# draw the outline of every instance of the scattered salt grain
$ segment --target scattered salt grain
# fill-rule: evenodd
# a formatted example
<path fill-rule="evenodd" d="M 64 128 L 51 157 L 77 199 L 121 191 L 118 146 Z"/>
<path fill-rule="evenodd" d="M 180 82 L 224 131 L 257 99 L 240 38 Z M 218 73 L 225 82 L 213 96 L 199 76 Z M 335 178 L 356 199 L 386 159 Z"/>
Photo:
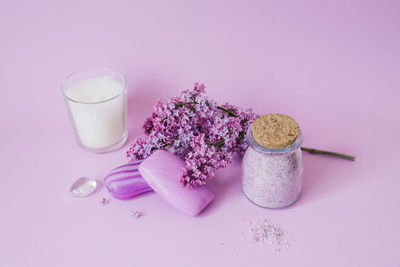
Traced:
<path fill-rule="evenodd" d="M 280 251 L 289 247 L 290 245 L 291 238 L 290 234 L 286 231 L 279 225 L 275 224 L 268 220 L 263 221 L 254 223 L 255 224 L 249 224 L 249 238 L 251 242 L 256 243 L 267 243 L 274 246 L 276 251 Z"/>

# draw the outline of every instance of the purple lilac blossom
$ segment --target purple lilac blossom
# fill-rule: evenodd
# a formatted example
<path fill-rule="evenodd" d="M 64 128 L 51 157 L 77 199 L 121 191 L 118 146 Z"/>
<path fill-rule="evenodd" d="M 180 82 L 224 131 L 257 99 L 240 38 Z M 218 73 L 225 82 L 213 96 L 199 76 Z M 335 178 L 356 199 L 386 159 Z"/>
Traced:
<path fill-rule="evenodd" d="M 248 144 L 244 138 L 247 130 L 256 116 L 251 109 L 244 109 L 227 103 L 220 106 L 213 100 L 205 95 L 205 85 L 195 82 L 193 90 L 185 90 L 178 96 L 172 98 L 165 103 L 158 101 L 154 107 L 154 111 L 151 117 L 146 120 L 143 126 L 146 136 L 137 138 L 127 152 L 127 157 L 131 160 L 137 160 L 146 159 L 154 150 L 161 149 L 171 152 L 185 161 L 185 168 L 179 180 L 184 186 L 191 188 L 206 184 L 207 180 L 213 178 L 217 169 L 227 167 L 232 161 L 234 152 L 243 156 Z"/>

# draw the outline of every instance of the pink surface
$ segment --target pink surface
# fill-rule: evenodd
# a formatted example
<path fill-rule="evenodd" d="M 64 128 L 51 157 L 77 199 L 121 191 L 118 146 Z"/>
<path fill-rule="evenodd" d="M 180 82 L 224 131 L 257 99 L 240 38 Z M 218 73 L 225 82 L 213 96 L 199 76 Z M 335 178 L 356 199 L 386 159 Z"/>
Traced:
<path fill-rule="evenodd" d="M 1 173 L 0 202 L 0 266 L 286 266 L 400 266 L 399 152 L 400 110 L 398 103 L 400 95 L 400 5 L 398 1 L 211 1 L 186 2 L 182 1 L 45 1 L 1 0 L 0 5 L 0 87 L 2 99 L 0 106 Z M 208 94 L 217 100 L 254 108 L 257 113 L 279 112 L 291 115 L 299 121 L 305 136 L 304 145 L 357 155 L 357 162 L 352 162 L 320 156 L 304 155 L 304 185 L 300 200 L 285 210 L 268 210 L 253 205 L 242 195 L 240 184 L 240 160 L 227 169 L 219 172 L 211 187 L 216 194 L 215 200 L 198 218 L 186 216 L 151 193 L 126 201 L 112 199 L 107 206 L 99 203 L 102 197 L 110 197 L 104 187 L 87 199 L 73 198 L 68 189 L 76 178 L 86 175 L 101 180 L 110 169 L 124 163 L 127 144 L 120 150 L 108 154 L 94 155 L 80 150 L 76 144 L 60 91 L 61 80 L 72 71 L 87 66 L 109 66 L 127 75 L 129 91 L 129 141 L 142 132 L 141 124 L 150 113 L 154 102 L 159 98 L 165 99 L 201 80 L 207 85 Z M 241 242 L 242 234 L 248 231 L 247 221 L 256 221 L 269 218 L 285 227 L 293 236 L 292 246 L 281 252 L 274 252 L 273 246 Z M 131 217 L 131 209 L 143 211 L 143 217 L 136 219 Z"/>

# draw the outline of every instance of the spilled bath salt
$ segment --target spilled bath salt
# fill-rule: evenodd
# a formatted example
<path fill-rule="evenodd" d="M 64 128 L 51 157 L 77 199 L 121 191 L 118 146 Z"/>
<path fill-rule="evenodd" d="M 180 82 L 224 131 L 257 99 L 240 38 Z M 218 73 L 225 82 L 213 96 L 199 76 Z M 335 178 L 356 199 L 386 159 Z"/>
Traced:
<path fill-rule="evenodd" d="M 254 223 L 248 222 L 249 228 L 248 237 L 251 243 L 259 243 L 261 244 L 266 243 L 272 245 L 276 251 L 280 251 L 289 247 L 291 242 L 292 238 L 289 232 L 288 232 L 279 225 L 274 223 L 269 220 L 265 220 L 260 222 L 260 221 Z"/>

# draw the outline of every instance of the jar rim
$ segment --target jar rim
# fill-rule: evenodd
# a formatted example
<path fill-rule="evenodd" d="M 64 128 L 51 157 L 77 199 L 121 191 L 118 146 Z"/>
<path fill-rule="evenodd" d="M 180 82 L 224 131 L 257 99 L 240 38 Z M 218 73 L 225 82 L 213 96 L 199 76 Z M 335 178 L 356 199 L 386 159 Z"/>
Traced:
<path fill-rule="evenodd" d="M 278 154 L 286 153 L 291 152 L 298 149 L 300 146 L 303 140 L 303 135 L 301 130 L 299 130 L 299 133 L 297 139 L 290 145 L 286 147 L 277 149 L 265 147 L 261 145 L 255 141 L 253 136 L 251 126 L 249 126 L 247 130 L 246 136 L 246 140 L 249 145 L 250 146 L 258 151 L 263 153 Z"/>

